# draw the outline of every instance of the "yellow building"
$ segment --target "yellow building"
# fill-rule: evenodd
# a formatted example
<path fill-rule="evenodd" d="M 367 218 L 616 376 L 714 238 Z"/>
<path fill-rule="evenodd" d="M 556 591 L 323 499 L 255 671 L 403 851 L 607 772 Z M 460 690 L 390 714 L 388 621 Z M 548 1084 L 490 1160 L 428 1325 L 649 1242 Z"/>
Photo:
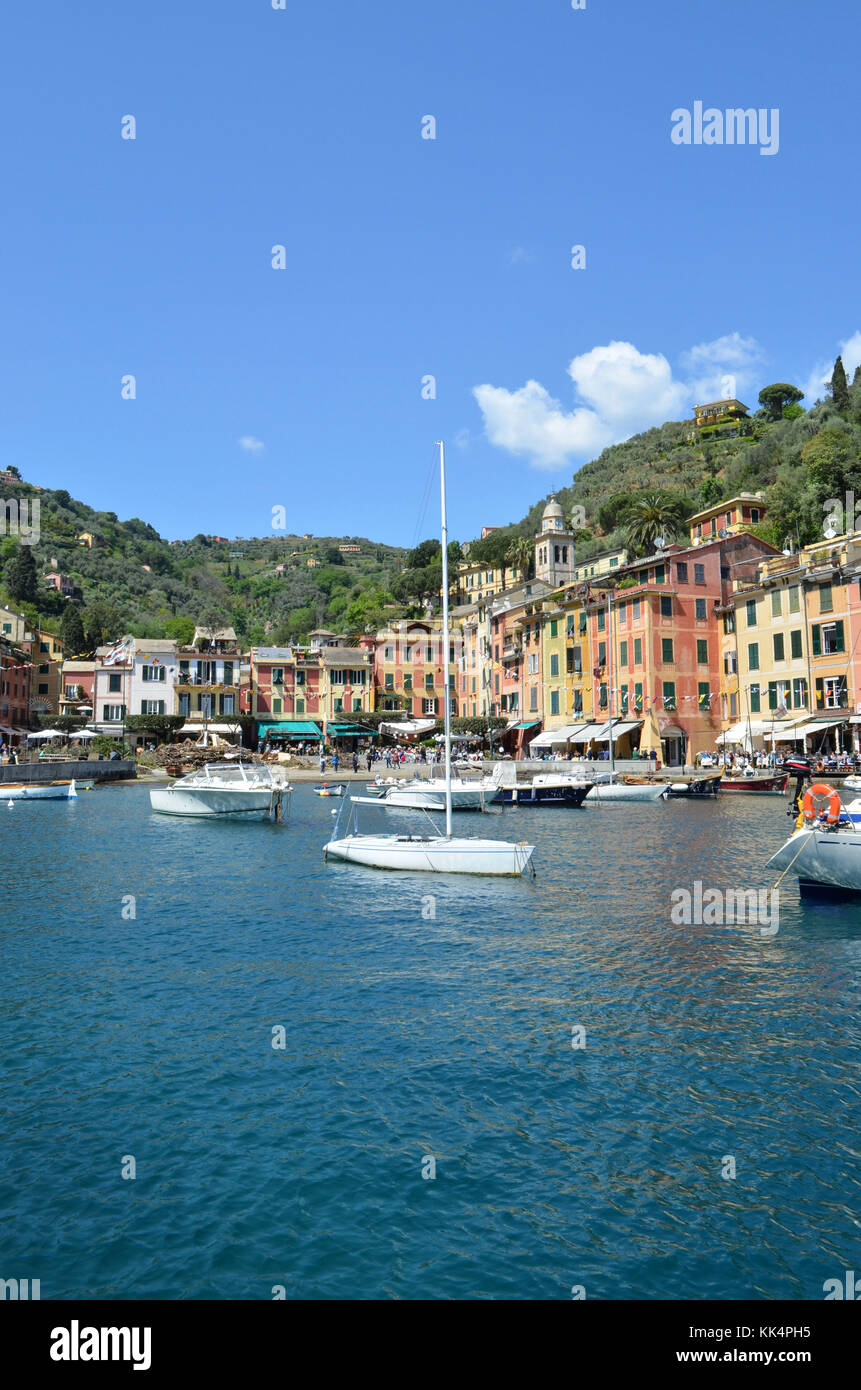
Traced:
<path fill-rule="evenodd" d="M 493 566 L 480 562 L 467 562 L 458 563 L 456 576 L 451 581 L 450 590 L 453 601 L 460 605 L 476 602 L 491 598 L 504 591 L 514 588 L 522 580 L 522 571 L 516 566 Z"/>
<path fill-rule="evenodd" d="M 602 576 L 610 573 L 626 564 L 628 560 L 628 552 L 624 549 L 619 549 L 602 552 L 579 564 L 573 573 L 573 580 L 584 582 L 592 578 Z"/>

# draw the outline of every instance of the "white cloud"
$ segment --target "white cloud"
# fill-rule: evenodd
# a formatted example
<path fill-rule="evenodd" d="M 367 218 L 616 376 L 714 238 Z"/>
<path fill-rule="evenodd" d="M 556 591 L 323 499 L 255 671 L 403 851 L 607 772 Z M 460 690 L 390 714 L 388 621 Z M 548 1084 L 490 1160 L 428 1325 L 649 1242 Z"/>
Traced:
<path fill-rule="evenodd" d="M 264 442 L 253 436 L 244 436 L 239 439 L 238 443 L 243 450 L 250 452 L 259 452 L 265 448 Z"/>
<path fill-rule="evenodd" d="M 525 386 L 513 392 L 486 384 L 475 387 L 473 393 L 483 414 L 486 434 L 492 443 L 514 454 L 529 456 L 535 466 L 552 469 L 564 466 L 572 455 L 587 456 L 599 451 L 612 440 L 607 426 L 594 411 L 580 407 L 567 414 L 538 382 L 530 379 Z"/>
<path fill-rule="evenodd" d="M 574 358 L 567 369 L 582 403 L 569 412 L 534 379 L 514 392 L 484 383 L 472 390 L 484 417 L 485 432 L 492 443 L 514 454 L 527 456 L 537 468 L 558 469 L 574 458 L 592 458 L 606 446 L 640 430 L 687 413 L 690 405 L 688 386 L 674 380 L 669 362 L 660 354 L 641 354 L 631 343 L 613 341 Z"/>

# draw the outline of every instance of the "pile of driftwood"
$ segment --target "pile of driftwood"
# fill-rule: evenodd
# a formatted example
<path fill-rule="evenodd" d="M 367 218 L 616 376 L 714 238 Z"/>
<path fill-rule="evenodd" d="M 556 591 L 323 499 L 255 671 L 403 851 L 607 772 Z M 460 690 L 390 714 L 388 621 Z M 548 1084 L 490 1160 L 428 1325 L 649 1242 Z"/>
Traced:
<path fill-rule="evenodd" d="M 188 738 L 180 743 L 165 744 L 161 745 L 149 755 L 149 759 L 169 772 L 178 775 L 193 771 L 208 763 L 224 761 L 226 749 L 200 747 Z M 238 757 L 231 757 L 230 761 L 261 762 L 260 758 L 247 749 L 238 749 Z"/>

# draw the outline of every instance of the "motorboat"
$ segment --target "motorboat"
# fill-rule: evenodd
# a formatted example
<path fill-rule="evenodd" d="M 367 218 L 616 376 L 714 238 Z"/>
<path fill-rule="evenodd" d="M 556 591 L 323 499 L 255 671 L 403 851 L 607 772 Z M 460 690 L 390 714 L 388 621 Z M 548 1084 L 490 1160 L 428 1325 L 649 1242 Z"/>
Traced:
<path fill-rule="evenodd" d="M 539 806 L 581 806 L 587 795 L 594 785 L 594 780 L 578 779 L 567 773 L 537 773 L 529 779 L 517 780 L 514 764 L 498 763 L 494 773 L 494 779 L 497 783 L 502 802 L 506 805 Z"/>
<path fill-rule="evenodd" d="M 322 797 L 338 797 L 343 796 L 345 789 L 345 784 L 341 783 L 322 783 L 314 785 L 313 789 L 314 793 Z"/>
<path fill-rule="evenodd" d="M 238 762 L 209 763 L 165 787 L 151 788 L 150 793 L 151 809 L 162 814 L 198 817 L 231 817 L 281 820 L 289 806 L 292 788 L 268 766 Z"/>
<path fill-rule="evenodd" d="M 0 783 L 0 800 L 13 801 L 76 799 L 78 794 L 75 779 L 42 783 Z"/>
<path fill-rule="evenodd" d="M 530 864 L 535 846 L 526 843 L 452 836 L 452 761 L 451 702 L 446 694 L 444 743 L 445 751 L 444 804 L 445 814 L 445 834 L 412 835 L 398 834 L 366 835 L 358 831 L 356 799 L 343 801 L 331 840 L 324 847 L 324 858 L 382 869 L 503 876 L 521 876 Z M 444 445 L 439 442 L 441 512 L 443 688 L 447 693 L 450 688 L 450 641 L 447 526 Z M 349 817 L 342 829 L 343 814 L 349 806 Z M 390 805 L 388 793 L 380 805 Z"/>

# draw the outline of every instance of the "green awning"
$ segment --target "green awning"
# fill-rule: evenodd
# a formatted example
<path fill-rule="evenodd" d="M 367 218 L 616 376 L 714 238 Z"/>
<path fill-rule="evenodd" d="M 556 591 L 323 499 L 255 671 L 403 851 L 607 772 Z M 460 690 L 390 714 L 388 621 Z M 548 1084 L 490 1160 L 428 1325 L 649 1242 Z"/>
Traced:
<path fill-rule="evenodd" d="M 322 740 L 322 733 L 318 725 L 310 721 L 284 721 L 277 723 L 258 723 L 258 738 L 288 738 L 293 737 Z"/>
<path fill-rule="evenodd" d="M 329 724 L 327 727 L 327 734 L 338 737 L 371 737 L 375 736 L 377 731 L 352 724 Z"/>
<path fill-rule="evenodd" d="M 541 720 L 535 720 L 537 721 L 521 722 L 514 726 L 514 729 L 527 729 L 538 726 L 540 724 Z"/>

